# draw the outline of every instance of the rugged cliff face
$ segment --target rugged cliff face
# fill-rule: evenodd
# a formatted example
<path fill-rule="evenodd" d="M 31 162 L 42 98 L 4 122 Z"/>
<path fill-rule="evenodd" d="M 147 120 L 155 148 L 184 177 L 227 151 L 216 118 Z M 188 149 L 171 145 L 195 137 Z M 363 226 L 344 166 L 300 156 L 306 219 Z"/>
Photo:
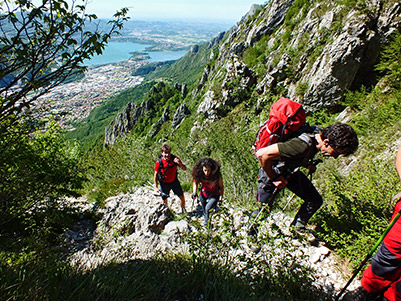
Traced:
<path fill-rule="evenodd" d="M 163 83 L 159 83 L 158 87 L 154 86 L 149 93 L 148 97 L 142 101 L 140 105 L 129 103 L 122 112 L 118 114 L 115 118 L 105 130 L 105 139 L 104 141 L 106 145 L 113 145 L 116 141 L 117 137 L 132 130 L 137 123 L 142 119 L 146 118 L 146 114 L 155 115 L 155 112 L 159 104 L 156 103 L 152 97 L 161 92 L 165 86 Z M 148 134 L 149 137 L 154 137 L 159 131 L 162 124 L 170 120 L 170 109 L 168 105 L 164 109 L 161 116 L 152 126 Z M 172 120 L 172 125 L 173 129 L 179 125 L 185 117 L 185 116 L 191 114 L 184 101 L 178 108 L 174 114 Z M 181 99 L 185 99 L 188 92 L 186 85 L 175 84 L 173 89 L 179 93 Z"/>
<path fill-rule="evenodd" d="M 307 7 L 296 10 L 296 1 L 270 1 L 261 11 L 256 11 L 234 27 L 226 41 L 221 45 L 219 57 L 208 75 L 210 88 L 221 72 L 229 74 L 232 70 L 227 63 L 235 56 L 238 64 L 245 64 L 244 68 L 258 69 L 257 90 L 261 98 L 266 97 L 269 92 L 277 92 L 278 88 L 291 98 L 303 103 L 310 110 L 325 108 L 334 109 L 342 99 L 347 89 L 354 89 L 364 85 L 375 84 L 376 76 L 373 66 L 378 62 L 381 45 L 385 44 L 389 35 L 399 28 L 401 23 L 401 4 L 394 1 L 368 1 L 365 7 L 346 8 L 333 1 L 324 3 L 314 2 Z M 244 74 L 235 73 L 232 77 L 223 83 L 223 95 L 231 92 L 224 88 L 229 80 L 237 78 L 244 80 Z M 256 62 L 249 59 L 250 53 L 256 50 L 260 51 Z M 206 90 L 204 98 L 210 103 L 210 92 Z M 249 88 L 242 85 L 242 89 Z"/>
<path fill-rule="evenodd" d="M 197 84 L 187 92 L 181 100 L 196 99 L 197 105 L 196 113 L 205 117 L 209 122 L 223 117 L 237 105 L 251 97 L 257 110 L 261 110 L 268 101 L 272 101 L 272 95 L 284 95 L 303 104 L 308 111 L 315 111 L 323 108 L 333 111 L 337 109 L 347 90 L 359 89 L 362 85 L 371 86 L 376 84 L 376 73 L 373 66 L 378 62 L 382 45 L 386 44 L 390 35 L 401 27 L 401 4 L 397 1 L 367 1 L 363 4 L 341 4 L 336 1 L 317 2 L 286 0 L 274 0 L 263 6 L 253 6 L 248 14 L 229 31 L 213 40 L 207 50 L 210 60 Z M 116 135 L 129 130 L 130 119 L 127 113 L 121 113 L 106 131 L 106 144 L 112 144 Z M 156 130 L 149 134 L 154 135 L 160 127 L 162 120 L 154 126 Z M 180 123 L 174 121 L 174 128 Z"/>

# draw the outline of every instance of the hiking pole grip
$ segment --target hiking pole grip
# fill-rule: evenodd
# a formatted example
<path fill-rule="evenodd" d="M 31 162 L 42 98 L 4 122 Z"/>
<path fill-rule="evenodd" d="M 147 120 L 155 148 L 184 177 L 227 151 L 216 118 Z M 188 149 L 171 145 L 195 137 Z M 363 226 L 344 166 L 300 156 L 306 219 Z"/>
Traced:
<path fill-rule="evenodd" d="M 373 254 L 384 239 L 385 237 L 399 218 L 401 214 L 401 209 L 395 216 L 386 229 L 379 239 L 372 248 L 353 275 L 344 287 L 336 297 L 334 301 L 338 301 L 339 299 L 345 291 L 346 289 L 351 283 L 357 275 L 362 268 Z"/>

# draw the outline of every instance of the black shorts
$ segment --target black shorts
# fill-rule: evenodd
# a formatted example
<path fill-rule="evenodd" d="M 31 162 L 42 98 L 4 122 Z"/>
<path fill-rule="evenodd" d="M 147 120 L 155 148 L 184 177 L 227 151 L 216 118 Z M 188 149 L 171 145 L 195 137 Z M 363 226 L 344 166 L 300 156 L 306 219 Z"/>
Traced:
<path fill-rule="evenodd" d="M 183 191 L 179 181 L 178 182 L 178 178 L 176 178 L 173 182 L 169 183 L 160 183 L 162 195 L 162 199 L 167 199 L 167 196 L 171 190 L 179 197 L 181 197 L 183 195 Z"/>

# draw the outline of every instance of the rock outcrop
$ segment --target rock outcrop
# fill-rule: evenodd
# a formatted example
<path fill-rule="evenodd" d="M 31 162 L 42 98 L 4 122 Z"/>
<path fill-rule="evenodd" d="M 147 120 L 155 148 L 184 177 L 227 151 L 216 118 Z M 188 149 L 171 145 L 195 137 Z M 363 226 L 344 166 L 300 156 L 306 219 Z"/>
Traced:
<path fill-rule="evenodd" d="M 65 235 L 69 238 L 70 256 L 70 263 L 83 269 L 93 269 L 110 262 L 122 262 L 138 259 L 150 259 L 157 254 L 173 252 L 187 254 L 189 245 L 184 236 L 190 233 L 194 235 L 206 231 L 212 231 L 214 236 L 219 237 L 220 247 L 224 246 L 226 254 L 221 260 L 230 261 L 236 273 L 264 273 L 258 267 L 258 262 L 268 262 L 269 267 L 272 271 L 283 269 L 287 263 L 293 268 L 297 266 L 313 270 L 314 285 L 321 291 L 333 297 L 344 285 L 343 275 L 338 269 L 338 263 L 333 253 L 325 246 L 323 242 L 315 241 L 311 243 L 313 236 L 307 235 L 301 238 L 293 235 L 289 230 L 289 225 L 292 219 L 281 212 L 272 214 L 261 225 L 258 239 L 269 236 L 271 242 L 255 246 L 248 238 L 247 230 L 250 222 L 249 217 L 242 208 L 226 208 L 211 216 L 211 230 L 194 226 L 202 223 L 202 212 L 200 206 L 196 207 L 187 202 L 187 210 L 193 217 L 174 221 L 172 211 L 179 211 L 179 199 L 169 200 L 170 208 L 163 204 L 160 198 L 154 195 L 152 190 L 146 187 L 135 188 L 132 193 L 112 197 L 106 200 L 106 207 L 101 211 L 102 217 L 98 223 L 95 231 L 88 235 L 86 241 L 81 237 L 75 243 L 72 238 L 80 236 L 73 232 L 86 233 L 82 228 L 86 224 L 81 221 L 80 226 L 74 227 Z M 83 246 L 79 248 L 74 248 L 74 243 Z M 227 226 L 229 233 L 236 233 L 227 236 Z"/>
<path fill-rule="evenodd" d="M 301 9 L 290 18 L 294 28 L 288 33 L 288 26 L 285 22 L 287 14 L 294 0 L 282 1 L 270 1 L 261 11 L 255 7 L 238 23 L 230 30 L 229 35 L 219 49 L 219 56 L 214 66 L 205 71 L 201 81 L 202 85 L 208 80 L 210 87 L 212 82 L 221 76 L 219 66 L 223 66 L 234 55 L 241 59 L 250 47 L 255 47 L 272 49 L 257 67 L 266 69 L 262 76 L 257 80 L 256 90 L 262 99 L 271 92 L 286 91 L 286 96 L 303 103 L 308 111 L 314 111 L 324 108 L 335 111 L 347 90 L 357 88 L 363 85 L 374 85 L 376 78 L 374 66 L 378 61 L 381 46 L 386 42 L 389 35 L 401 27 L 401 4 L 393 1 L 367 1 L 365 9 L 351 8 L 346 8 L 335 3 L 327 3 L 323 10 L 321 3 L 311 3 L 306 13 Z M 210 91 L 204 91 L 204 97 L 206 102 L 210 103 Z M 213 106 L 217 108 L 219 99 Z M 205 103 L 201 103 L 200 107 L 205 107 Z"/>
<path fill-rule="evenodd" d="M 135 123 L 135 116 L 139 114 L 139 108 L 131 103 L 128 103 L 123 112 L 119 113 L 111 123 L 110 125 L 105 128 L 105 144 L 110 145 L 114 144 L 117 138 L 121 133 L 125 133 L 131 130 Z"/>
<path fill-rule="evenodd" d="M 144 100 L 140 106 L 130 103 L 124 108 L 123 112 L 119 113 L 116 117 L 110 124 L 110 125 L 105 128 L 105 139 L 104 141 L 105 145 L 113 145 L 116 141 L 118 137 L 128 132 L 132 129 L 139 119 L 141 115 L 145 114 L 148 111 L 152 108 L 154 104 L 151 100 Z"/>
<path fill-rule="evenodd" d="M 204 94 L 202 103 L 198 107 L 197 113 L 202 114 L 207 118 L 213 120 L 217 119 L 223 116 L 236 105 L 244 100 L 244 96 L 243 95 L 250 91 L 251 88 L 256 82 L 257 77 L 255 72 L 248 67 L 238 56 L 233 55 L 226 61 L 225 68 L 225 77 L 221 86 L 221 95 L 217 95 L 213 90 L 209 90 Z"/>
<path fill-rule="evenodd" d="M 392 14 L 389 15 L 387 10 L 378 10 L 378 6 L 374 14 L 361 15 L 355 11 L 351 11 L 345 18 L 346 22 L 340 32 L 333 38 L 333 42 L 326 45 L 321 54 L 316 60 L 308 72 L 303 75 L 300 80 L 308 85 L 308 89 L 304 96 L 304 104 L 313 110 L 317 110 L 323 107 L 328 108 L 335 107 L 342 99 L 346 90 L 351 88 L 356 83 L 372 83 L 375 79 L 374 66 L 378 61 L 381 42 L 385 41 L 388 31 L 382 29 L 393 26 L 396 15 Z M 314 28 L 321 28 L 327 26 L 332 19 L 330 13 L 327 18 L 322 18 L 319 25 Z M 400 22 L 401 5 L 399 4 L 396 10 Z M 386 20 L 383 25 L 377 26 L 379 19 Z M 312 22 L 311 11 L 307 19 L 308 22 Z"/>
<path fill-rule="evenodd" d="M 134 193 L 116 196 L 107 199 L 105 208 L 102 212 L 103 216 L 99 222 L 96 229 L 92 235 L 88 237 L 91 241 L 90 245 L 73 253 L 70 258 L 72 264 L 80 266 L 85 269 L 91 269 L 111 261 L 122 261 L 136 258 L 139 259 L 148 259 L 153 257 L 157 252 L 184 252 L 186 245 L 182 241 L 181 234 L 190 232 L 190 226 L 186 220 L 176 221 L 173 220 L 173 215 L 169 208 L 161 201 L 160 197 L 154 196 L 152 192 L 147 189 L 139 188 Z M 178 211 L 178 201 L 172 205 Z M 69 230 L 68 236 L 72 238 L 73 234 Z"/>
<path fill-rule="evenodd" d="M 118 114 L 114 120 L 105 129 L 105 136 L 104 143 L 106 146 L 114 144 L 119 136 L 121 136 L 129 132 L 133 128 L 140 118 L 150 111 L 154 109 L 156 105 L 151 97 L 143 100 L 140 106 L 130 103 L 129 102 L 122 112 Z M 162 125 L 170 119 L 170 111 L 169 106 L 166 106 L 161 117 L 151 127 L 148 133 L 147 137 L 154 137 L 159 131 Z M 174 119 L 172 127 L 176 129 L 179 125 L 185 117 L 190 114 L 189 110 L 185 104 L 182 104 L 174 115 Z M 180 91 L 182 100 L 186 97 L 188 92 L 187 84 L 180 84 L 176 83 L 173 88 Z M 149 92 L 151 96 L 160 92 L 159 90 L 165 87 L 165 83 L 159 82 L 157 87 L 153 86 Z"/>
<path fill-rule="evenodd" d="M 191 113 L 185 102 L 182 103 L 182 104 L 177 110 L 174 115 L 172 123 L 172 128 L 174 129 L 178 127 L 185 118 L 187 116 Z"/>

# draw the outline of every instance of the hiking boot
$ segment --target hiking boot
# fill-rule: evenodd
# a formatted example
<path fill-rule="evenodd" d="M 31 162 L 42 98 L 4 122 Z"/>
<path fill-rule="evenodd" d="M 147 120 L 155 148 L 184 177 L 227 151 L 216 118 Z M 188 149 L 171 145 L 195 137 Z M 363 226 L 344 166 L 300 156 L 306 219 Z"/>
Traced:
<path fill-rule="evenodd" d="M 307 233 L 306 224 L 308 223 L 304 221 L 301 218 L 297 217 L 291 222 L 289 229 L 290 227 L 290 231 L 300 235 L 303 235 Z"/>
<path fill-rule="evenodd" d="M 360 286 L 354 290 L 347 293 L 344 296 L 341 300 L 344 301 L 379 301 L 383 300 L 383 295 L 379 293 L 370 293 L 363 288 L 363 286 Z"/>
<path fill-rule="evenodd" d="M 297 217 L 291 222 L 290 227 L 294 227 L 293 228 L 301 230 L 301 229 L 305 229 L 305 227 L 307 223 L 308 222 L 303 221 L 301 218 Z"/>
<path fill-rule="evenodd" d="M 256 238 L 258 234 L 258 230 L 256 226 L 254 225 L 252 225 L 248 231 L 248 236 L 250 236 L 254 238 Z"/>
<path fill-rule="evenodd" d="M 293 232 L 300 234 L 305 234 L 307 232 L 306 227 L 306 223 L 301 220 L 302 219 L 296 218 L 298 219 L 294 219 L 294 220 L 290 225 L 290 231 Z"/>
<path fill-rule="evenodd" d="M 305 239 L 308 233 L 307 229 L 304 227 L 300 227 L 290 226 L 290 229 L 289 229 L 292 234 L 292 237 L 298 239 Z"/>
<path fill-rule="evenodd" d="M 311 245 L 316 247 L 319 246 L 319 241 L 315 236 L 312 231 L 308 230 L 306 227 L 306 223 L 300 219 L 298 218 L 293 221 L 290 226 L 290 231 L 294 236 L 294 238 L 300 239 L 304 241 L 305 241 Z"/>

